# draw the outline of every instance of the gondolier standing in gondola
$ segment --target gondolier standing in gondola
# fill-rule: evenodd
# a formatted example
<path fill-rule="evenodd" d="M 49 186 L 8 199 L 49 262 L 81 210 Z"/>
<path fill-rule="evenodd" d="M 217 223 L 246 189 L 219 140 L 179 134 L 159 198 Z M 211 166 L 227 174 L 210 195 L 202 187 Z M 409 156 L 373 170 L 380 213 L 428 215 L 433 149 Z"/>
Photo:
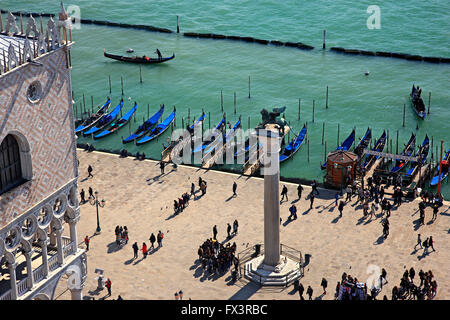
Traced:
<path fill-rule="evenodd" d="M 161 52 L 160 52 L 158 48 L 157 48 L 155 52 L 158 56 L 158 59 L 161 60 L 162 58 Z"/>

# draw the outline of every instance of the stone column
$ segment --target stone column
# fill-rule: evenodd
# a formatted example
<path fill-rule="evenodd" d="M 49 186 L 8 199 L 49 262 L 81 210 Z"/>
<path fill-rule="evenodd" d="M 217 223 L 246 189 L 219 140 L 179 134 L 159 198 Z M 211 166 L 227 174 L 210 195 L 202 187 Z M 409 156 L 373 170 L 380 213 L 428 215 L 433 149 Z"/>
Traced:
<path fill-rule="evenodd" d="M 82 300 L 83 296 L 82 295 L 82 289 L 72 289 L 70 290 L 71 292 L 71 300 Z"/>
<path fill-rule="evenodd" d="M 274 267 L 280 263 L 280 230 L 279 199 L 280 195 L 279 190 L 279 136 L 272 131 L 265 131 L 273 137 L 260 138 L 264 149 L 264 160 L 265 166 L 263 167 L 264 179 L 264 262 L 263 260 L 264 265 Z"/>
<path fill-rule="evenodd" d="M 31 250 L 24 253 L 24 254 L 26 258 L 27 268 L 27 285 L 30 290 L 33 287 L 34 283 L 33 273 L 32 264 L 32 256 L 34 252 L 34 250 Z"/>
<path fill-rule="evenodd" d="M 77 234 L 76 225 L 79 220 L 79 214 L 78 216 L 68 221 L 70 228 L 70 237 L 73 247 L 72 253 L 76 253 L 77 251 L 78 245 L 77 238 Z"/>
<path fill-rule="evenodd" d="M 54 224 L 55 223 L 51 222 L 49 230 L 50 230 L 49 235 L 49 243 L 51 247 L 56 246 L 57 242 L 56 240 L 56 236 L 54 228 Z"/>
<path fill-rule="evenodd" d="M 11 293 L 11 299 L 13 300 L 17 300 L 18 296 L 18 293 L 16 279 L 16 270 L 17 264 L 16 262 L 12 263 L 9 263 L 8 261 L 7 266 L 9 270 L 10 277 Z"/>
<path fill-rule="evenodd" d="M 47 246 L 49 241 L 47 237 L 46 239 L 38 241 L 41 247 L 42 251 L 43 273 L 43 274 L 46 279 L 49 273 L 48 258 Z"/>
<path fill-rule="evenodd" d="M 63 245 L 62 236 L 63 228 L 59 228 L 61 229 L 55 229 L 56 238 L 57 250 L 57 260 L 60 265 L 62 265 L 64 262 L 64 256 Z"/>

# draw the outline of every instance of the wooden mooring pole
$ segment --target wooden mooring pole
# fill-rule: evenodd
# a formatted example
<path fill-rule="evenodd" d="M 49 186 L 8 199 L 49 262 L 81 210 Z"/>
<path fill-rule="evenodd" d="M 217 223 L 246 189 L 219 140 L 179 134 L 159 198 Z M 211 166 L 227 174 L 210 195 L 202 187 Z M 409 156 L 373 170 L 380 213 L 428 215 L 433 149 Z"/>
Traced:
<path fill-rule="evenodd" d="M 430 114 L 430 110 L 431 100 L 431 91 L 429 92 L 428 107 L 428 114 Z"/>
<path fill-rule="evenodd" d="M 298 102 L 298 120 L 300 120 L 301 110 L 301 100 L 299 97 Z"/>
<path fill-rule="evenodd" d="M 403 127 L 405 127 L 405 118 L 406 108 L 406 104 L 404 104 L 403 113 Z"/>
<path fill-rule="evenodd" d="M 326 88 L 326 109 L 328 109 L 328 85 Z"/>
<path fill-rule="evenodd" d="M 111 77 L 109 74 L 109 91 L 110 95 L 112 91 L 111 88 Z"/>
<path fill-rule="evenodd" d="M 315 100 L 313 100 L 312 116 L 312 121 L 314 124 L 315 116 Z"/>
<path fill-rule="evenodd" d="M 325 126 L 325 122 L 323 122 L 322 138 L 322 146 L 324 143 L 324 136 Z"/>

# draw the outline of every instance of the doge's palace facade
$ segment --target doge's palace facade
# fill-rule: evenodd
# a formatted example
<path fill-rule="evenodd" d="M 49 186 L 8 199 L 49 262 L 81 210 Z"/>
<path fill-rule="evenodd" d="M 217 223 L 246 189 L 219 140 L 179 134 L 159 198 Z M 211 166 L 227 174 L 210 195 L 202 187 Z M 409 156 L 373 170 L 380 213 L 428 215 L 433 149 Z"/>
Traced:
<path fill-rule="evenodd" d="M 82 289 L 86 279 L 87 262 L 85 250 L 78 248 L 77 223 L 80 217 L 77 187 L 78 175 L 71 82 L 70 74 L 71 64 L 70 50 L 73 45 L 69 20 L 62 4 L 57 23 L 52 17 L 45 21 L 40 17 L 6 14 L 0 14 L 0 294 L 0 300 L 53 299 L 59 281 L 65 281 L 73 299 L 82 299 Z"/>

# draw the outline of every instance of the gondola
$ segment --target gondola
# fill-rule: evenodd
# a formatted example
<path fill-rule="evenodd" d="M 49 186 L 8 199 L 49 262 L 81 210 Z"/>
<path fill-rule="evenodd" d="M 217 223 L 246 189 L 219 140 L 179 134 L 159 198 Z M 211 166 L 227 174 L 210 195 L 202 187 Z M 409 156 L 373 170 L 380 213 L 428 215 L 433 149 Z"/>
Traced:
<path fill-rule="evenodd" d="M 197 145 L 193 151 L 195 153 L 197 153 L 203 151 L 209 144 L 213 142 L 212 137 L 214 137 L 210 134 L 208 138 L 202 141 L 200 145 Z M 221 128 L 225 126 L 225 123 L 226 119 L 224 116 L 221 121 L 216 125 L 215 130 L 217 130 L 221 131 Z"/>
<path fill-rule="evenodd" d="M 295 139 L 292 140 L 284 149 L 283 153 L 279 155 L 279 159 L 280 163 L 292 157 L 299 149 L 303 143 L 307 133 L 307 129 L 306 124 L 305 124 Z"/>
<path fill-rule="evenodd" d="M 174 107 L 174 111 L 163 121 L 154 128 L 150 130 L 149 135 L 141 139 L 136 142 L 137 145 L 141 145 L 143 144 L 151 141 L 158 137 L 162 134 L 169 128 L 171 123 L 174 121 L 176 113 L 176 109 Z"/>
<path fill-rule="evenodd" d="M 96 133 L 114 121 L 119 114 L 123 106 L 123 99 L 121 99 L 121 100 L 117 106 L 109 113 L 105 115 L 98 121 L 96 125 L 92 127 L 88 130 L 83 132 L 83 136 L 88 136 L 92 134 Z"/>
<path fill-rule="evenodd" d="M 114 122 L 110 124 L 110 126 L 99 134 L 95 136 L 94 135 L 94 139 L 99 139 L 118 131 L 121 128 L 128 123 L 132 115 L 134 114 L 138 107 L 136 101 L 133 107 L 133 108 L 117 121 Z"/>
<path fill-rule="evenodd" d="M 354 153 L 358 155 L 358 156 L 360 159 L 363 155 L 364 150 L 369 146 L 372 137 L 372 133 L 370 128 L 368 128 L 364 136 L 357 145 L 354 150 Z"/>
<path fill-rule="evenodd" d="M 96 124 L 101 118 L 104 114 L 105 115 L 109 107 L 110 107 L 111 101 L 109 97 L 107 97 L 107 100 L 103 106 L 99 107 L 98 111 L 97 112 L 93 114 L 87 119 L 79 126 L 75 129 L 75 133 L 79 133 L 90 128 Z"/>
<path fill-rule="evenodd" d="M 410 157 L 414 151 L 415 147 L 416 137 L 414 133 L 412 133 L 411 137 L 401 154 L 403 156 L 405 156 Z M 391 172 L 394 173 L 398 172 L 406 166 L 409 161 L 405 160 L 396 160 L 395 166 L 391 169 Z"/>
<path fill-rule="evenodd" d="M 383 152 L 387 139 L 386 131 L 383 131 L 383 133 L 380 138 L 376 141 L 375 146 L 370 150 L 378 152 Z M 379 156 L 368 154 L 365 160 L 361 166 L 361 167 L 365 169 L 366 171 L 370 169 L 373 164 L 380 156 Z"/>
<path fill-rule="evenodd" d="M 222 137 L 225 135 L 221 135 L 214 140 L 213 142 L 208 145 L 204 153 L 207 154 L 213 150 L 217 145 L 217 144 L 224 139 L 225 142 L 223 143 L 225 144 L 229 142 L 229 140 L 233 138 L 234 137 L 234 133 L 236 130 L 236 129 L 240 127 L 241 123 L 241 119 L 239 118 L 230 131 L 226 133 L 225 138 L 225 139 Z"/>
<path fill-rule="evenodd" d="M 426 163 L 426 161 L 429 151 L 430 145 L 428 136 L 426 134 L 426 136 L 422 144 L 419 148 L 416 154 L 416 157 L 418 157 L 419 161 L 415 162 L 415 161 L 411 162 L 410 167 L 405 176 L 406 177 L 412 177 L 415 175 L 417 168 L 419 168 Z"/>
<path fill-rule="evenodd" d="M 413 108 L 418 117 L 422 119 L 425 119 L 426 115 L 425 105 L 421 96 L 421 92 L 422 90 L 418 87 L 416 88 L 413 83 L 413 85 L 412 90 L 410 95 Z"/>
<path fill-rule="evenodd" d="M 155 126 L 162 115 L 164 111 L 164 105 L 162 105 L 158 111 L 150 118 L 143 123 L 144 124 L 140 125 L 136 131 L 128 137 L 122 140 L 123 144 L 128 143 L 134 141 L 134 140 L 143 136 L 146 134 Z"/>
<path fill-rule="evenodd" d="M 139 57 L 137 56 L 133 57 L 129 57 L 111 54 L 107 53 L 105 49 L 104 51 L 104 56 L 108 58 L 120 61 L 127 62 L 145 64 L 156 64 L 164 62 L 171 60 L 175 58 L 175 54 L 173 52 L 173 55 L 169 57 L 155 58 L 145 57 L 147 56 Z"/>
<path fill-rule="evenodd" d="M 351 147 L 354 142 L 355 138 L 355 129 L 353 129 L 351 133 L 344 141 L 341 145 L 337 147 L 336 151 L 340 150 L 344 151 L 348 151 Z M 326 169 L 326 163 L 325 161 L 322 165 L 321 163 L 321 169 L 324 170 Z"/>
<path fill-rule="evenodd" d="M 447 177 L 449 172 L 450 152 L 450 148 L 446 153 L 442 160 L 442 162 L 445 164 L 442 166 L 441 175 L 441 184 Z M 441 165 L 438 165 L 436 169 L 436 175 L 432 178 L 430 182 L 430 186 L 434 186 L 438 184 L 439 182 L 439 166 Z"/>

